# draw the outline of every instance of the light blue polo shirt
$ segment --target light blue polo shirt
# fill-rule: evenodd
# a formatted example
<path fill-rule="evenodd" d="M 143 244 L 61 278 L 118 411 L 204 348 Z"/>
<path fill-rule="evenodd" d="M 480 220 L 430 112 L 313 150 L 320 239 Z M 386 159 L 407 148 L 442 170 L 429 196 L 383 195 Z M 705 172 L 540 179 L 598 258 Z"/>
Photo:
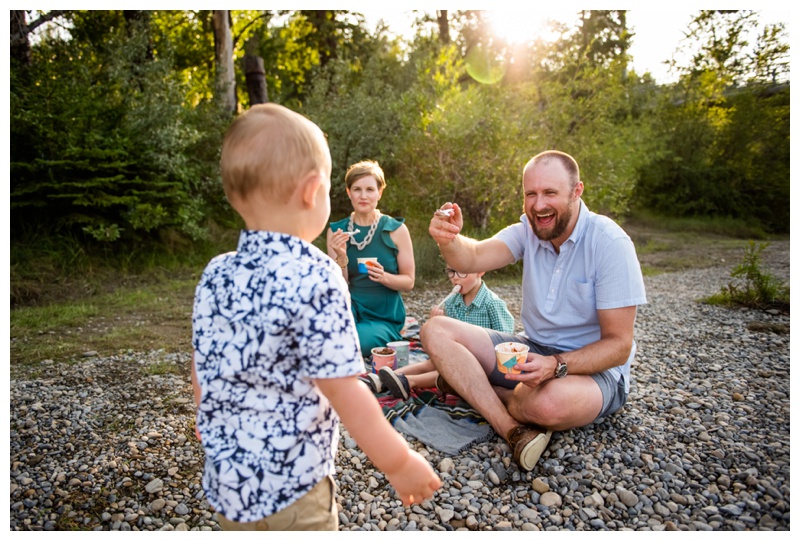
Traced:
<path fill-rule="evenodd" d="M 565 351 L 576 350 L 601 339 L 597 310 L 647 304 L 643 278 L 633 243 L 628 235 L 610 218 L 591 212 L 581 199 L 578 219 L 572 234 L 560 247 L 560 254 L 556 252 L 551 242 L 537 239 L 524 213 L 519 223 L 507 227 L 494 235 L 508 246 L 516 261 L 523 259 L 523 296 L 521 315 L 525 336 L 538 343 Z M 607 371 L 617 380 L 623 375 L 627 391 L 630 387 L 630 366 L 636 350 L 635 341 L 626 363 Z"/>

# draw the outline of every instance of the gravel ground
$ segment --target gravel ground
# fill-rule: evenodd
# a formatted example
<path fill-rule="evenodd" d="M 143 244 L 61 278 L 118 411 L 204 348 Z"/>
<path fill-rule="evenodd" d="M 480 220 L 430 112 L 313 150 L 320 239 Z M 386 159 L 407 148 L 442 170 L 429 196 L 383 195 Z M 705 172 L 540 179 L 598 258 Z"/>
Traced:
<path fill-rule="evenodd" d="M 731 310 L 696 303 L 729 281 L 729 266 L 646 277 L 649 304 L 639 310 L 635 334 L 639 347 L 630 399 L 621 412 L 586 427 L 555 434 L 534 472 L 521 472 L 512 461 L 508 446 L 498 437 L 457 456 L 447 457 L 413 440 L 410 445 L 425 455 L 443 478 L 443 486 L 434 499 L 404 510 L 383 478 L 343 429 L 337 465 L 340 530 L 790 530 L 789 315 L 766 311 Z M 189 354 L 174 355 L 154 350 L 101 358 L 89 352 L 77 363 L 45 363 L 34 371 L 12 368 L 10 386 L 10 530 L 219 530 L 201 489 L 202 449 L 193 436 L 193 405 L 188 373 Z M 789 276 L 789 243 L 775 243 L 764 255 L 767 270 L 786 281 Z M 409 312 L 421 319 L 449 288 L 442 289 L 415 292 L 407 297 Z M 519 314 L 519 287 L 492 287 L 509 302 L 512 314 Z"/>

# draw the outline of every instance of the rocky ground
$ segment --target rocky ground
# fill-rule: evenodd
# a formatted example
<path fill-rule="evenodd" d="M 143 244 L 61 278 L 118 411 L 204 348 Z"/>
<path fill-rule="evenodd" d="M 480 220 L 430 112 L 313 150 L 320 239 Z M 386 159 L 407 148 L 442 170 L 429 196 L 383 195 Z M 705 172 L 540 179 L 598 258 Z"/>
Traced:
<path fill-rule="evenodd" d="M 499 436 L 458 456 L 447 457 L 413 440 L 410 444 L 426 456 L 442 477 L 444 485 L 434 499 L 403 509 L 384 479 L 343 430 L 337 468 L 340 530 L 790 530 L 790 393 L 789 316 L 777 311 L 733 310 L 697 303 L 729 281 L 730 264 L 718 267 L 646 277 L 649 304 L 640 309 L 635 329 L 639 352 L 633 369 L 634 381 L 628 403 L 620 412 L 590 426 L 555 434 L 535 471 L 522 473 L 512 461 L 508 447 Z M 148 349 L 103 358 L 90 354 L 75 363 L 45 363 L 35 368 L 12 368 L 10 386 L 10 530 L 219 530 L 201 487 L 202 449 L 194 437 L 192 396 L 188 373 L 189 356 Z M 789 280 L 789 243 L 775 243 L 765 255 L 768 271 Z M 408 311 L 422 319 L 448 289 L 420 291 L 407 297 Z M 508 301 L 512 314 L 519 314 L 519 287 L 492 287 Z"/>

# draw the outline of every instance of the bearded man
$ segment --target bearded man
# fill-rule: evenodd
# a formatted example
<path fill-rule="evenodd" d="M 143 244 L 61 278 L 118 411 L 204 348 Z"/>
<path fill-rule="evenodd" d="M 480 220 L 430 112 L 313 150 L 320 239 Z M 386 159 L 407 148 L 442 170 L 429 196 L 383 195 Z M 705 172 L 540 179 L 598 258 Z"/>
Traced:
<path fill-rule="evenodd" d="M 581 200 L 584 189 L 577 162 L 566 153 L 550 150 L 534 156 L 523 169 L 524 211 L 519 223 L 507 227 L 490 238 L 479 241 L 460 235 L 463 219 L 459 205 L 447 202 L 433 217 L 428 228 L 448 266 L 462 273 L 486 272 L 523 260 L 523 273 L 521 318 L 525 332 L 516 335 L 494 331 L 449 318 L 430 318 L 421 329 L 421 342 L 440 374 L 437 385 L 441 391 L 457 394 L 474 407 L 509 444 L 515 461 L 526 471 L 533 470 L 554 432 L 584 426 L 623 407 L 630 389 L 630 366 L 635 355 L 634 324 L 638 305 L 647 303 L 640 265 L 631 238 L 611 219 L 591 212 Z M 494 347 L 502 342 L 515 342 L 529 346 L 528 356 L 516 365 L 519 374 L 499 372 Z"/>

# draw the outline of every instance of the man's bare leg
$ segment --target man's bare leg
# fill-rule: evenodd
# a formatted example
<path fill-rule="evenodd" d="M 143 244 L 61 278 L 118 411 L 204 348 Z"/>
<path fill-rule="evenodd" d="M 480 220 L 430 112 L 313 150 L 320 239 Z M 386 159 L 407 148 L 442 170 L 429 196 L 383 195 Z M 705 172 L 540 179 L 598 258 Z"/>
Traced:
<path fill-rule="evenodd" d="M 537 388 L 522 384 L 510 389 L 494 386 L 493 389 L 511 415 L 520 423 L 537 425 L 546 429 L 560 431 L 587 425 L 596 418 L 602 407 L 602 394 L 597 384 L 590 376 L 578 375 L 571 375 L 559 380 L 551 379 Z"/>
<path fill-rule="evenodd" d="M 465 400 L 481 414 L 501 437 L 506 438 L 509 431 L 520 423 L 512 417 L 498 396 L 493 390 L 487 375 L 492 371 L 496 361 L 494 349 L 491 339 L 485 329 L 455 319 L 444 317 L 435 317 L 428 320 L 422 327 L 420 335 L 423 346 L 440 374 L 459 394 Z"/>

